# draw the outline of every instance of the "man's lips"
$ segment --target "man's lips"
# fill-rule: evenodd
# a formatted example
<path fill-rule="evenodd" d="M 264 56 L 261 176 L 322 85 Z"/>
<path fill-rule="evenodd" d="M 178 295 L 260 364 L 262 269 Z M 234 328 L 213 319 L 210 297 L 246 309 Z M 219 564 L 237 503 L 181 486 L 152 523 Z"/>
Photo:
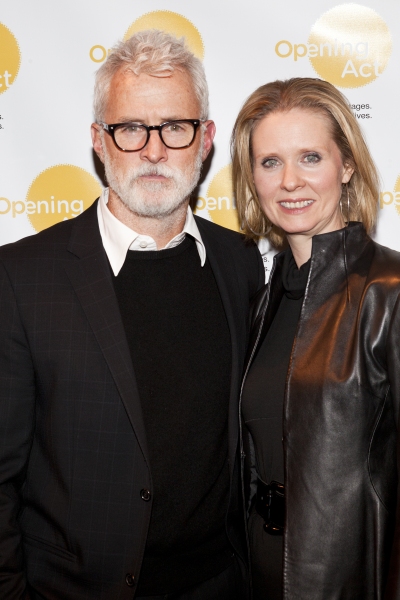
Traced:
<path fill-rule="evenodd" d="M 142 174 L 144 175 L 140 175 L 140 178 L 146 179 L 159 180 L 165 180 L 169 179 L 167 177 L 163 175 L 153 174 Z"/>

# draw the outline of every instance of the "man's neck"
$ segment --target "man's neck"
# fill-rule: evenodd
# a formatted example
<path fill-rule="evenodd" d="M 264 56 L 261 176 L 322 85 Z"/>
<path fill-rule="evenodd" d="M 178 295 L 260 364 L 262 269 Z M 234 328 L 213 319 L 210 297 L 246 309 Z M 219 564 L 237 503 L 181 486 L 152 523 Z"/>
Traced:
<path fill-rule="evenodd" d="M 162 249 L 177 235 L 182 232 L 186 220 L 187 210 L 189 199 L 171 214 L 160 218 L 140 216 L 132 212 L 119 198 L 111 189 L 109 191 L 108 208 L 113 215 L 120 221 L 138 234 L 150 236 L 154 239 L 158 249 Z"/>

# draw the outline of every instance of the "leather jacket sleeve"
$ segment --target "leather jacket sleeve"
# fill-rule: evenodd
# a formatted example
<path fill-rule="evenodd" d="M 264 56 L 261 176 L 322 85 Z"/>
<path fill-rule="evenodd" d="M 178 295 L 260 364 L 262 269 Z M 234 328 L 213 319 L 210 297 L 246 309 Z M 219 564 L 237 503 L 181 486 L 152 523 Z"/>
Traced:
<path fill-rule="evenodd" d="M 390 390 L 398 432 L 400 425 L 400 295 L 396 301 L 390 322 L 387 343 L 387 362 L 388 376 L 390 383 Z M 388 582 L 385 597 L 386 600 L 397 600 L 400 596 L 400 486 L 398 485 L 397 495 L 396 516 L 396 524 L 392 551 L 389 569 Z M 398 439 L 397 446 L 397 457 L 398 473 L 400 465 L 400 444 Z M 400 475 L 398 478 L 400 482 Z"/>

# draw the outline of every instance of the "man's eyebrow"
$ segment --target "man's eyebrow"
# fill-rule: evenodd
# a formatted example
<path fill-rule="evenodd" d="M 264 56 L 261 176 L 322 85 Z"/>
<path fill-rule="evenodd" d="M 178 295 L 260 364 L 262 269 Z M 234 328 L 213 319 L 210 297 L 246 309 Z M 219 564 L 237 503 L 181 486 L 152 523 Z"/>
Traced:
<path fill-rule="evenodd" d="M 131 122 L 138 123 L 143 123 L 143 120 L 131 117 L 132 116 L 122 116 L 116 121 L 119 123 Z"/>
<path fill-rule="evenodd" d="M 138 118 L 134 118 L 131 116 L 123 116 L 119 118 L 117 122 L 120 123 L 130 122 L 151 125 L 160 124 L 171 121 L 181 120 L 185 120 L 185 118 L 180 116 L 169 116 L 164 118 L 160 118 L 159 123 L 147 123 L 142 119 Z"/>
<path fill-rule="evenodd" d="M 165 118 L 160 122 L 165 122 L 179 120 L 185 120 L 185 117 L 180 116 L 176 115 L 174 116 L 170 116 Z"/>

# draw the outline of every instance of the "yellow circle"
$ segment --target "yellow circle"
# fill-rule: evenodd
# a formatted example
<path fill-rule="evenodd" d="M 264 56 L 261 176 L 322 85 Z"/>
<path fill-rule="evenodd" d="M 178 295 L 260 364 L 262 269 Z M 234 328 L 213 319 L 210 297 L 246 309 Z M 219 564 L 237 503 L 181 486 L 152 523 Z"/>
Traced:
<path fill-rule="evenodd" d="M 380 15 L 370 8 L 356 4 L 343 4 L 333 8 L 322 15 L 312 28 L 308 41 L 308 54 L 311 64 L 316 72 L 320 77 L 341 88 L 357 88 L 368 84 L 375 80 L 386 68 L 392 51 L 392 43 L 390 31 L 387 25 Z"/>
<path fill-rule="evenodd" d="M 230 163 L 224 167 L 214 176 L 208 188 L 206 198 L 199 197 L 196 206 L 197 210 L 206 210 L 210 219 L 215 223 L 235 231 L 240 231 L 238 216 L 235 199 L 233 195 L 232 180 L 232 171 Z"/>
<path fill-rule="evenodd" d="M 204 46 L 201 35 L 199 31 L 194 24 L 185 17 L 180 14 L 166 10 L 154 11 L 144 14 L 133 22 L 125 33 L 124 40 L 128 39 L 135 33 L 149 29 L 158 29 L 169 33 L 178 38 L 185 37 L 187 45 L 197 58 L 203 61 L 204 55 Z"/>
<path fill-rule="evenodd" d="M 20 67 L 21 57 L 18 42 L 13 34 L 4 24 L 0 23 L 0 94 L 6 91 L 14 82 L 17 76 Z"/>
<path fill-rule="evenodd" d="M 90 49 L 89 54 L 90 57 L 93 62 L 99 63 L 104 62 L 107 57 L 107 50 L 101 45 L 95 45 Z M 96 58 L 94 54 L 96 50 L 100 50 L 101 54 L 101 58 Z"/>
<path fill-rule="evenodd" d="M 101 186 L 92 174 L 79 167 L 66 164 L 61 164 L 49 168 L 41 172 L 34 180 L 28 190 L 26 200 L 26 212 L 33 227 L 38 232 L 60 221 L 76 217 L 92 204 L 101 193 Z"/>

